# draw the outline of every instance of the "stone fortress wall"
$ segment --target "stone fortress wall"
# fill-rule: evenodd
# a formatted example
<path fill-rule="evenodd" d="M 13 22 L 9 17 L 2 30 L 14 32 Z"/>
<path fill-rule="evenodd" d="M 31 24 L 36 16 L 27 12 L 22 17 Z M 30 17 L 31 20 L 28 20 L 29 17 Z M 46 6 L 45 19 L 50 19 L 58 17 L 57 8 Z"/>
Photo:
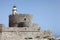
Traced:
<path fill-rule="evenodd" d="M 20 22 L 21 23 L 24 23 L 26 27 L 27 26 L 31 26 L 32 24 L 32 15 L 28 14 L 17 14 L 15 15 L 10 15 L 9 18 L 10 27 L 14 26 L 18 26 Z"/>
<path fill-rule="evenodd" d="M 5 28 L 1 23 L 0 28 L 0 39 L 3 40 L 39 40 L 37 39 L 41 40 L 42 38 L 42 40 L 47 39 L 48 40 L 50 37 L 50 39 L 53 38 L 52 32 L 50 31 L 46 31 L 42 30 L 38 24 L 33 23 L 32 19 L 32 15 L 28 14 L 17 14 L 15 5 L 13 8 L 13 11 L 11 15 L 9 15 L 9 27 L 7 28 Z"/>
<path fill-rule="evenodd" d="M 2 40 L 24 40 L 32 38 L 30 39 L 32 40 L 37 40 L 47 36 L 51 38 L 53 36 L 51 32 L 49 34 L 48 32 L 50 31 L 45 32 L 38 27 L 40 26 L 35 25 L 37 26 L 27 27 L 22 27 L 24 28 L 18 27 L 14 27 L 4 28 L 3 26 L 2 31 L 1 36 L 2 34 L 1 39 Z M 33 28 L 32 29 L 32 27 L 33 27 Z"/>

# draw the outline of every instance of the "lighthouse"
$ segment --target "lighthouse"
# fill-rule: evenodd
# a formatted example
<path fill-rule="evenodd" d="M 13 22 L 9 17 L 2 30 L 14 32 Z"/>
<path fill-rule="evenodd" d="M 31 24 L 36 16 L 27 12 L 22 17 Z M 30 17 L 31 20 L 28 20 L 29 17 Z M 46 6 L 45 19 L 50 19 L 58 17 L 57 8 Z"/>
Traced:
<path fill-rule="evenodd" d="M 12 13 L 14 16 L 17 12 L 17 10 L 16 6 L 13 6 Z"/>

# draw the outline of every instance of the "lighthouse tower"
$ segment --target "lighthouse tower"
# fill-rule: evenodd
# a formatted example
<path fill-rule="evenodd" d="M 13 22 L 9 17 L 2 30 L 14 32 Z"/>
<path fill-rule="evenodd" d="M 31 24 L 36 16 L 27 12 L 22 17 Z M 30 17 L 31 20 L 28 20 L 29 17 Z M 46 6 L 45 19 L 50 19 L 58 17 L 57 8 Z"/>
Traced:
<path fill-rule="evenodd" d="M 13 6 L 12 13 L 14 16 L 17 12 L 16 6 Z"/>
<path fill-rule="evenodd" d="M 13 14 L 9 15 L 9 27 L 27 27 L 32 26 L 32 15 L 30 14 L 19 14 L 18 15 L 16 6 L 13 6 L 12 13 Z"/>

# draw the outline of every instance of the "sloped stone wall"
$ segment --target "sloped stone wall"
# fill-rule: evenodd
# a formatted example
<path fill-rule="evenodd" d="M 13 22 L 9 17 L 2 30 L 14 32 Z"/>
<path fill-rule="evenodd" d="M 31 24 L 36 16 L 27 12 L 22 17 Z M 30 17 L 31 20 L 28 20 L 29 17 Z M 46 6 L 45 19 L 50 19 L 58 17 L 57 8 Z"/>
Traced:
<path fill-rule="evenodd" d="M 24 38 L 30 38 L 35 39 L 38 35 L 39 37 L 40 39 L 42 35 L 40 32 L 37 31 L 35 32 L 24 31 L 26 32 L 17 32 L 19 31 L 15 32 L 17 31 L 13 32 L 12 31 L 10 32 L 2 32 L 2 40 L 21 40 L 19 39 L 23 40 L 27 40 Z"/>

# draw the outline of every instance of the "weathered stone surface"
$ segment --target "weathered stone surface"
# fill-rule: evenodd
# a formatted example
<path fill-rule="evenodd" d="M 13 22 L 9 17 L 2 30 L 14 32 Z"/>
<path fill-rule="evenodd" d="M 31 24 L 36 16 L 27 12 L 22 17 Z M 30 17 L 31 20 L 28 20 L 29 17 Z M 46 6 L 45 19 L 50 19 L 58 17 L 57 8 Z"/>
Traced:
<path fill-rule="evenodd" d="M 28 14 L 16 14 L 16 10 L 16 8 L 14 6 L 13 10 L 15 10 L 15 11 L 11 12 L 14 14 L 10 15 L 9 16 L 9 26 L 10 27 L 6 28 L 2 25 L 0 25 L 0 40 L 47 40 L 53 38 L 52 34 L 53 33 L 49 31 L 45 31 L 41 29 L 39 25 L 32 22 L 32 15 Z M 20 23 L 21 23 L 21 24 L 20 25 Z M 27 27 L 26 28 L 26 26 L 27 26 Z"/>

